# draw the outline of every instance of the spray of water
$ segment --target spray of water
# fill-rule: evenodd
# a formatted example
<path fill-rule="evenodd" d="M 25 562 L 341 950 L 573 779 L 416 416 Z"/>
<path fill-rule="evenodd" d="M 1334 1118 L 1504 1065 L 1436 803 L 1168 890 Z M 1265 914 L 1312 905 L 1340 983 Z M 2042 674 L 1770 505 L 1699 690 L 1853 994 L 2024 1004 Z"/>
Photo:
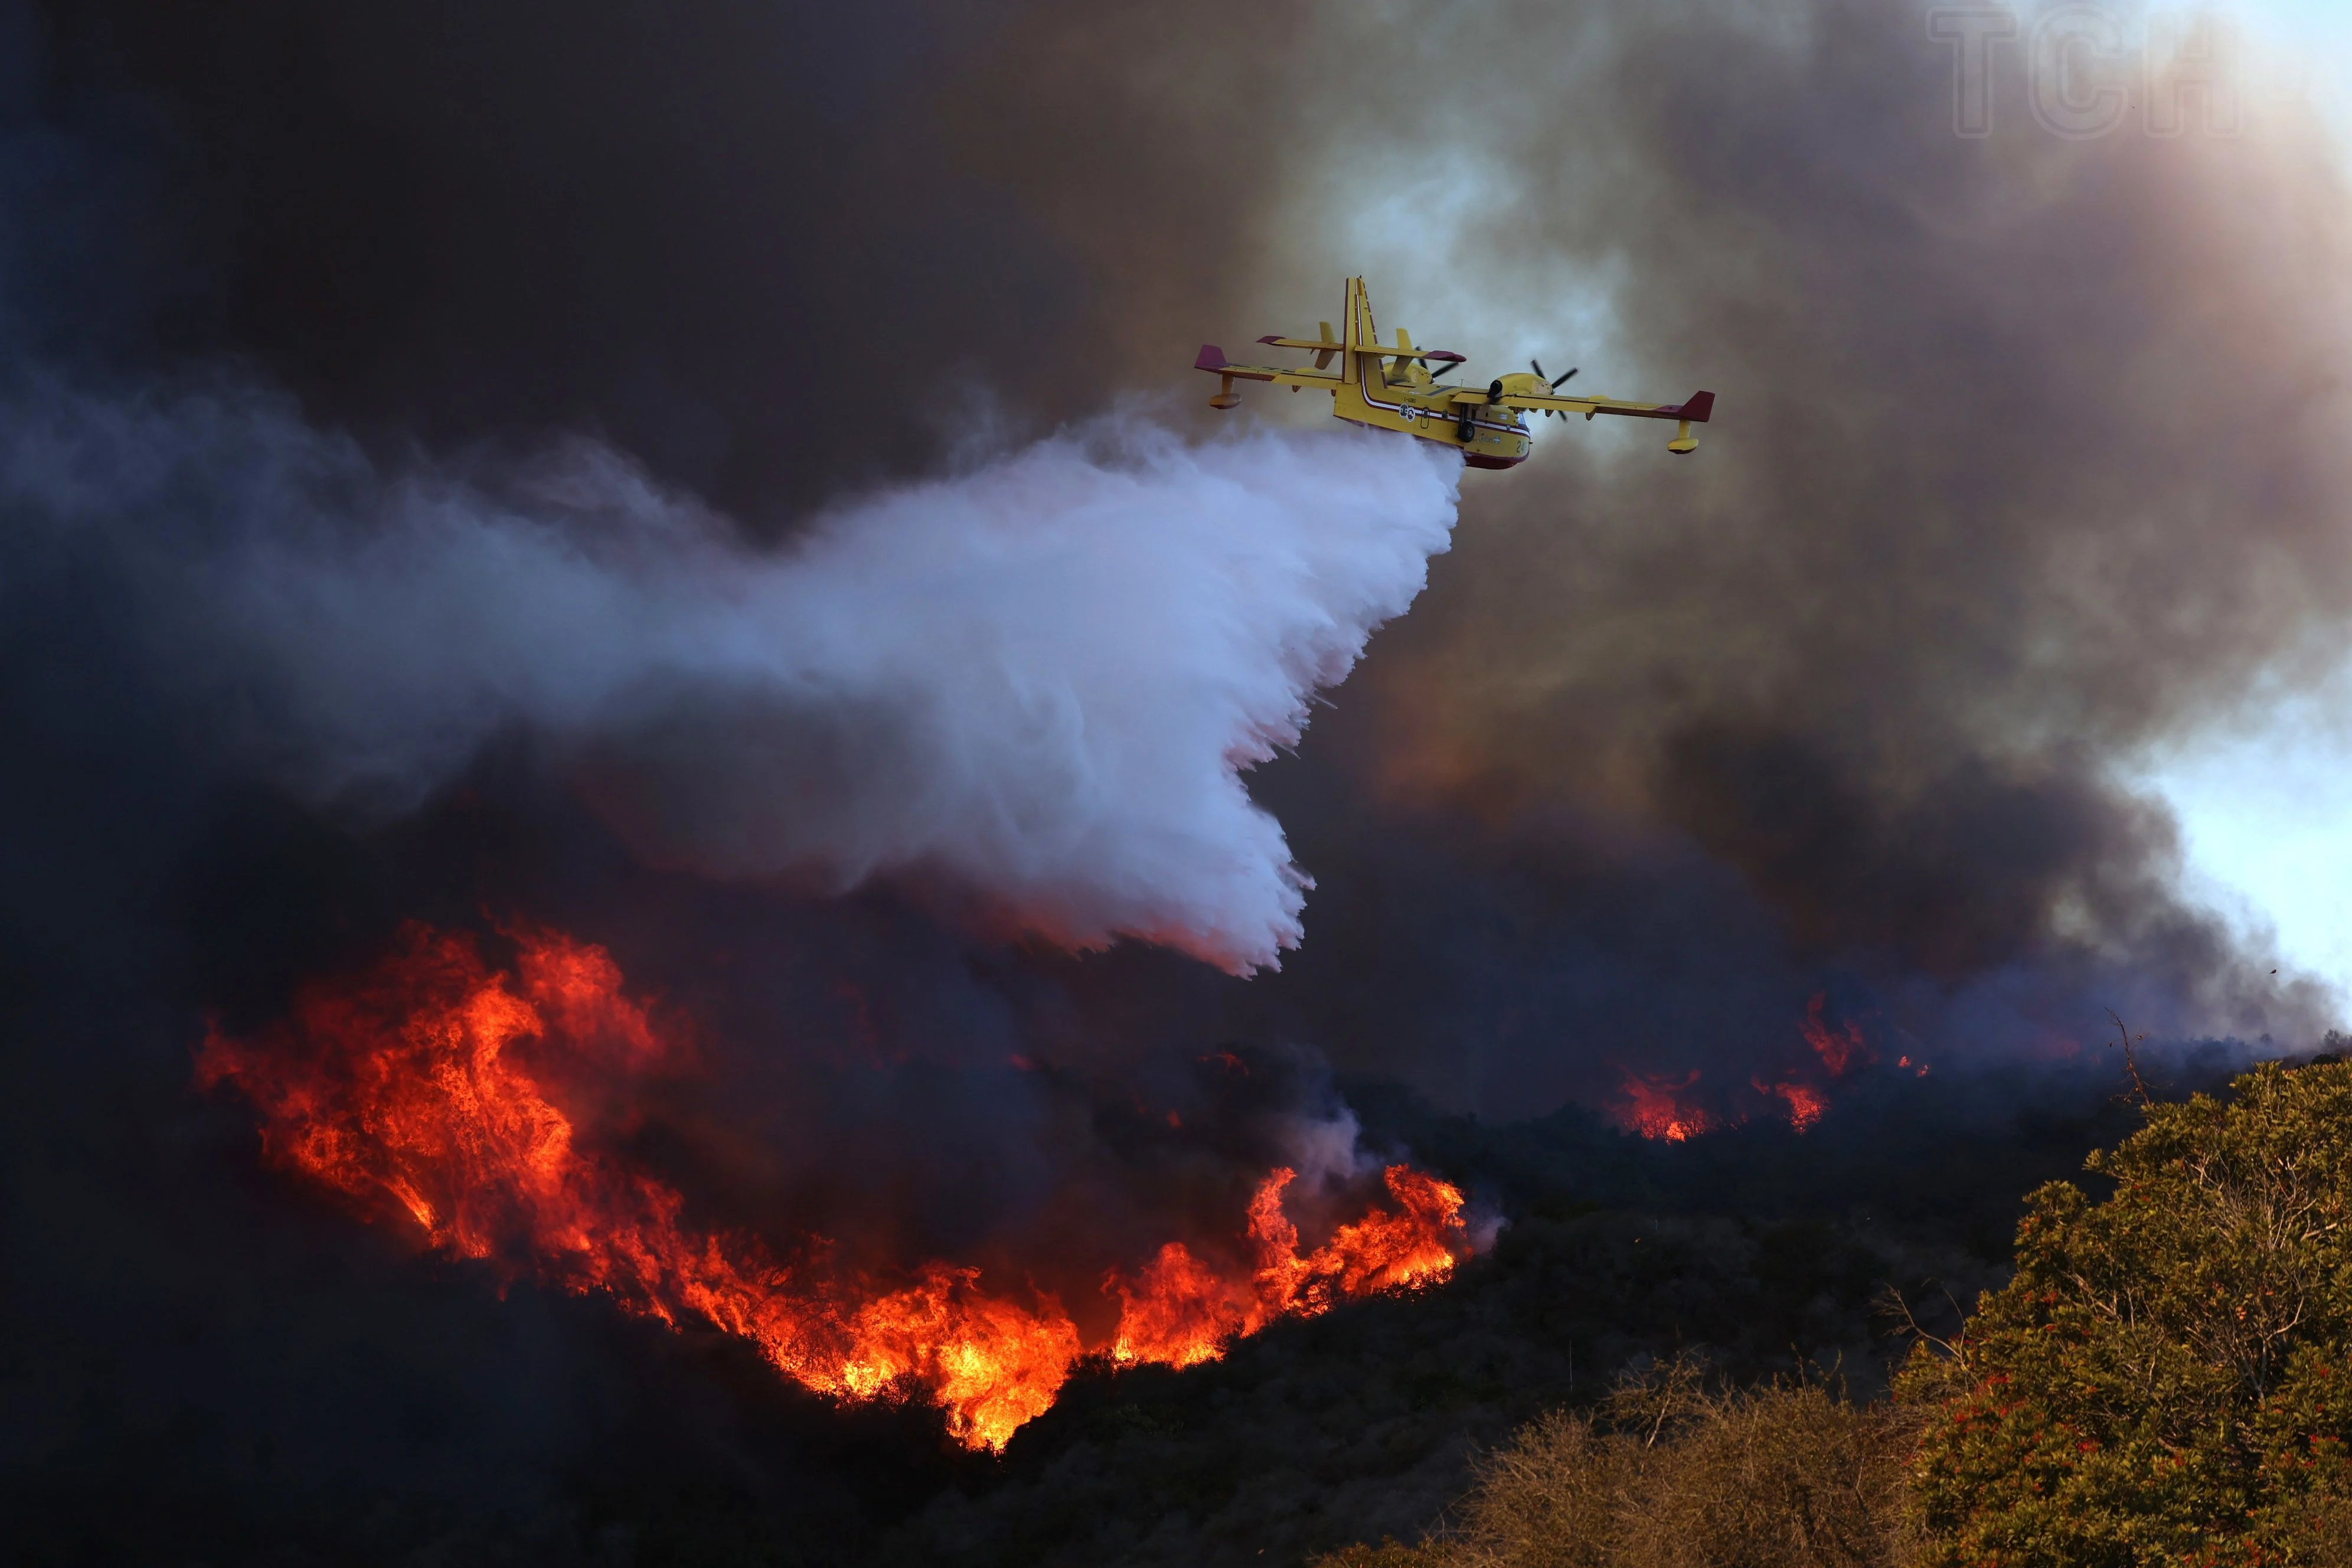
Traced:
<path fill-rule="evenodd" d="M 954 478 L 896 488 L 836 508 L 783 547 L 763 548 L 608 447 L 584 442 L 495 472 L 415 458 L 393 468 L 267 395 L 241 389 L 110 397 L 50 384 L 17 391 L 0 431 L 0 489 L 16 567 L 75 559 L 121 596 L 157 678 L 216 739 L 222 756 L 315 802 L 378 814 L 413 809 L 499 732 L 520 728 L 544 744 L 592 806 L 647 861 L 724 878 L 801 877 L 837 889 L 901 872 L 965 889 L 993 921 L 1079 949 L 1127 935 L 1170 943 L 1236 973 L 1270 964 L 1298 938 L 1306 887 L 1278 825 L 1248 799 L 1241 773 L 1299 738 L 1312 694 L 1346 676 L 1374 628 L 1409 605 L 1454 523 L 1456 468 L 1433 448 L 1351 433 L 1255 433 L 1198 446 L 1131 416 L 1047 440 Z"/>

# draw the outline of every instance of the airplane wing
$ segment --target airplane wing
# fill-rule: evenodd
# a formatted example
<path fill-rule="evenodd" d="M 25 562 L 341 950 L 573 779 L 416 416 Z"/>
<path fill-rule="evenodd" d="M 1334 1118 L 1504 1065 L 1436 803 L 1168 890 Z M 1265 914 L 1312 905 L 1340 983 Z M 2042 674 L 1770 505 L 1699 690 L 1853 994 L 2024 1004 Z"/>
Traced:
<path fill-rule="evenodd" d="M 1507 393 L 1497 399 L 1491 399 L 1485 391 L 1466 388 L 1456 390 L 1450 401 L 1456 405 L 1489 405 L 1494 403 L 1511 407 L 1591 416 L 1601 414 L 1703 423 L 1709 421 L 1716 398 L 1712 391 L 1700 391 L 1683 403 L 1673 405 L 1646 405 L 1601 396 L 1580 397 Z"/>
<path fill-rule="evenodd" d="M 1268 382 L 1279 384 L 1339 384 L 1342 379 L 1339 373 L 1227 363 L 1222 349 L 1214 345 L 1202 344 L 1196 359 L 1195 369 L 1234 378 Z"/>

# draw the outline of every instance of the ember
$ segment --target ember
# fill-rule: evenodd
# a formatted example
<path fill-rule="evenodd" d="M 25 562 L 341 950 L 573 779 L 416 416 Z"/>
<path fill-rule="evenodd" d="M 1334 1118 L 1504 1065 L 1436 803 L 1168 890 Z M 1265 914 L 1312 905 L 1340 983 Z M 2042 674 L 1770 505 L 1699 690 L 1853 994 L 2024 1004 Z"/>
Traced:
<path fill-rule="evenodd" d="M 932 1260 L 911 1271 L 911 1283 L 882 1282 L 836 1264 L 820 1238 L 790 1265 L 755 1238 L 699 1232 L 683 1221 L 680 1193 L 611 1155 L 583 1146 L 559 1099 L 565 1089 L 692 1067 L 689 1045 L 623 992 L 620 970 L 604 950 L 551 931 L 520 931 L 514 974 L 491 968 L 470 936 L 412 925 L 395 955 L 360 980 L 306 987 L 287 1023 L 251 1041 L 209 1031 L 196 1064 L 202 1085 L 233 1084 L 259 1110 L 268 1156 L 352 1200 L 367 1215 L 415 1226 L 429 1247 L 614 1300 L 626 1310 L 669 1323 L 698 1317 L 753 1342 L 782 1373 L 816 1392 L 855 1401 L 920 1391 L 941 1405 L 953 1436 L 971 1447 L 1001 1447 L 1017 1427 L 1050 1407 L 1084 1346 L 1072 1318 L 1050 1293 L 1014 1299 L 983 1289 L 979 1270 Z M 1384 1173 L 1394 1211 L 1374 1208 L 1305 1255 L 1282 1203 L 1295 1173 L 1275 1169 L 1251 1202 L 1246 1237 L 1256 1265 L 1222 1270 L 1171 1241 L 1129 1281 L 1113 1272 L 1105 1284 L 1123 1305 L 1109 1352 L 1116 1362 L 1189 1365 L 1221 1355 L 1223 1342 L 1286 1314 L 1319 1313 L 1339 1300 L 1442 1279 L 1470 1249 L 1458 1189 L 1398 1164 Z"/>

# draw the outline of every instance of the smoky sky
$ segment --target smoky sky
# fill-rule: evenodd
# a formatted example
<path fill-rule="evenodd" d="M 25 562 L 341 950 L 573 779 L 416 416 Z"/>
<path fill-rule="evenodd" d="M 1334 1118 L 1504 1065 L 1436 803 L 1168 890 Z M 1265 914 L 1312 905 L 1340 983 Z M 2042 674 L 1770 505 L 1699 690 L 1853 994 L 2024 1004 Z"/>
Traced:
<path fill-rule="evenodd" d="M 781 529 L 839 485 L 918 470 L 1009 421 L 1029 430 L 1096 406 L 1131 382 L 1131 302 L 1157 294 L 1183 308 L 1240 289 L 1236 272 L 1211 264 L 1251 205 L 1229 182 L 1255 136 L 1236 122 L 1202 145 L 1196 120 L 1237 88 L 1215 73 L 1147 88 L 1144 78 L 1172 62 L 1155 25 L 1038 6 L 567 5 L 253 6 L 199 13 L 106 5 L 47 7 L 47 100 L 112 143 L 140 143 L 139 175 L 157 186 L 140 220 L 169 231 L 172 258 L 145 296 L 148 348 L 250 355 L 326 418 L 381 437 L 459 444 L 597 432 L 751 524 Z M 1115 266 L 1104 245 L 1160 250 L 1156 282 Z"/>
<path fill-rule="evenodd" d="M 585 432 L 761 533 L 800 528 L 819 501 L 965 460 L 1134 394 L 1181 395 L 1189 348 L 1325 312 L 1339 273 L 1391 263 L 1384 317 L 1446 340 L 1450 289 L 1482 331 L 1525 308 L 1528 342 L 1463 342 L 1484 362 L 1541 345 L 1624 395 L 1724 398 L 1698 458 L 1672 464 L 1602 427 L 1547 426 L 1536 465 L 1466 486 L 1465 542 L 1291 761 L 1256 775 L 1321 889 L 1287 973 L 1216 1002 L 1200 1026 L 1274 1030 L 1473 1105 L 1602 1093 L 1626 1066 L 1801 1048 L 1789 1021 L 1821 987 L 1937 1051 L 2078 1047 L 2113 1004 L 2184 1035 L 2310 1032 L 2319 1006 L 2181 900 L 2170 823 L 2115 782 L 2119 760 L 2325 647 L 2347 584 L 2334 509 L 2338 176 L 2325 140 L 2282 99 L 2234 137 L 2059 139 L 2033 122 L 2021 57 L 1996 58 L 1994 136 L 1953 134 L 1949 53 L 1911 7 L 1654 6 L 1630 17 L 1543 5 L 1428 16 L 1402 7 L 982 7 L 841 15 L 811 8 L 471 8 L 54 6 L 33 13 L 42 67 L 24 88 L 49 144 L 82 161 L 77 231 L 110 268 L 21 268 L 85 355 L 134 377 L 235 363 L 379 450 L 517 448 Z M 1606 294 L 1597 341 L 1556 345 L 1563 287 Z"/>
<path fill-rule="evenodd" d="M 2006 57 L 1990 139 L 1953 134 L 1950 57 L 1908 7 L 1663 7 L 1603 22 L 1558 7 L 1497 8 L 1444 38 L 1372 23 L 1340 29 L 1371 71 L 1430 74 L 1429 94 L 1346 105 L 1329 153 L 1341 184 L 1374 177 L 1385 133 L 1465 148 L 1493 195 L 1449 241 L 1489 288 L 1580 273 L 1612 279 L 1607 375 L 1717 390 L 1726 411 L 1687 466 L 1552 436 L 1554 465 L 1466 490 L 1462 545 L 1356 688 L 1337 727 L 1384 803 L 1448 819 L 1517 891 L 1496 927 L 1559 992 L 1605 995 L 1641 973 L 1650 999 L 1585 1015 L 1628 1050 L 1694 1030 L 1652 1020 L 1731 996 L 1770 966 L 1692 959 L 1738 950 L 1743 895 L 1768 913 L 1769 950 L 1832 978 L 1867 979 L 1886 1023 L 1943 1049 L 2079 1042 L 2095 995 L 2179 1031 L 2253 1035 L 2310 1026 L 2310 1005 L 2180 900 L 2172 824 L 2115 781 L 2135 747 L 2234 706 L 2260 674 L 2293 680 L 2336 645 L 2351 582 L 2342 508 L 2344 184 L 2326 135 L 2285 100 L 2252 113 L 2242 135 L 2062 140 L 2034 122 L 2021 57 Z M 1669 874 L 1602 892 L 1642 840 L 1730 874 L 1737 894 Z M 1723 933 L 1721 943 L 1628 939 L 1665 898 Z M 1530 1053 L 1580 1028 L 1565 998 L 1521 1026 Z"/>

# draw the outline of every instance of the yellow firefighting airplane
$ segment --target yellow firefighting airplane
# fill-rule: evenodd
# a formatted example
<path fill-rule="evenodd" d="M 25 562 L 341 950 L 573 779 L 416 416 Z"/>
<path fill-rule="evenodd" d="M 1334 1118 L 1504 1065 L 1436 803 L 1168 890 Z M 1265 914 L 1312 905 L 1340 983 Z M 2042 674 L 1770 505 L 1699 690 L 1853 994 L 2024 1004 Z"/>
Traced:
<path fill-rule="evenodd" d="M 1558 389 L 1578 371 L 1548 379 L 1539 363 L 1530 361 L 1533 374 L 1513 373 L 1496 379 L 1485 389 L 1442 384 L 1437 378 L 1463 363 L 1465 356 L 1450 351 L 1416 348 L 1404 330 L 1398 328 L 1394 348 L 1381 345 L 1362 278 L 1347 279 L 1343 334 L 1336 338 L 1330 322 L 1321 322 L 1318 341 L 1263 336 L 1260 344 L 1315 352 L 1313 370 L 1227 363 L 1222 348 L 1202 344 L 1194 368 L 1221 375 L 1221 389 L 1210 405 L 1223 410 L 1237 405 L 1236 379 L 1327 388 L 1333 395 L 1335 417 L 1368 426 L 1398 431 L 1461 449 L 1469 467 L 1507 469 L 1527 459 L 1532 444 L 1523 411 L 1532 409 L 1549 415 L 1602 414 L 1677 421 L 1679 432 L 1667 449 L 1679 456 L 1696 448 L 1691 426 L 1710 420 L 1716 395 L 1703 390 L 1680 405 L 1645 405 L 1601 396 L 1560 395 Z"/>

